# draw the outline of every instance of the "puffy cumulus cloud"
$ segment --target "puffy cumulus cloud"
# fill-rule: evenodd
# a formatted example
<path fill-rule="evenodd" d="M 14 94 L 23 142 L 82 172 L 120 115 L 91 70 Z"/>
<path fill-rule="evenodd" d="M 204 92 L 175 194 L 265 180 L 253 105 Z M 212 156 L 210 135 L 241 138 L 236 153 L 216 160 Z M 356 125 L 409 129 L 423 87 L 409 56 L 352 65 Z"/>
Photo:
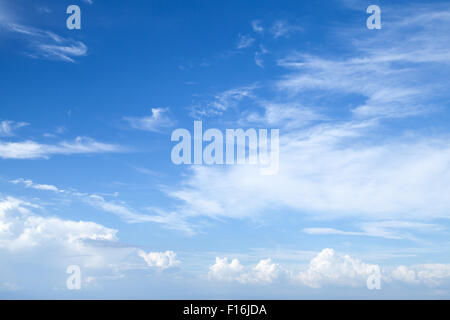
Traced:
<path fill-rule="evenodd" d="M 179 262 L 176 257 L 176 253 L 172 251 L 160 252 L 153 252 L 145 253 L 144 251 L 140 250 L 139 249 L 138 254 L 138 255 L 143 258 L 149 267 L 155 267 L 163 269 L 166 269 L 175 266 L 179 264 Z"/>
<path fill-rule="evenodd" d="M 401 281 L 408 283 L 419 283 L 418 279 L 416 277 L 416 271 L 412 270 L 405 266 L 399 266 L 392 271 L 391 275 L 392 279 L 398 280 Z"/>
<path fill-rule="evenodd" d="M 217 257 L 214 265 L 210 266 L 209 276 L 211 279 L 215 279 L 221 281 L 230 281 L 239 280 L 241 275 L 244 268 L 240 263 L 238 259 L 234 259 L 230 262 L 228 262 L 228 258 L 224 257 L 224 258 Z"/>
<path fill-rule="evenodd" d="M 145 262 L 138 256 L 139 248 L 120 243 L 116 230 L 94 222 L 84 221 L 76 221 L 59 217 L 45 215 L 35 213 L 41 210 L 45 212 L 46 208 L 12 197 L 0 197 L 0 264 L 3 268 L 0 277 L 0 283 L 9 281 L 13 274 L 15 280 L 14 284 L 19 288 L 21 293 L 26 294 L 37 288 L 46 293 L 56 290 L 66 291 L 66 271 L 68 266 L 73 265 L 79 266 L 82 272 L 82 287 L 90 290 L 111 281 L 119 281 L 125 277 L 132 276 L 146 269 Z M 176 255 L 171 250 L 164 253 L 153 253 L 146 255 L 146 262 L 160 268 L 165 268 L 177 264 Z"/>
<path fill-rule="evenodd" d="M 11 210 L 16 210 L 20 213 L 24 214 L 30 212 L 28 208 L 32 206 L 30 203 L 23 201 L 13 197 L 8 196 L 0 201 L 0 218 L 4 218 L 5 217 L 7 212 Z"/>
<path fill-rule="evenodd" d="M 252 267 L 245 267 L 240 263 L 238 259 L 232 259 L 230 262 L 225 256 L 224 258 L 216 257 L 215 264 L 211 265 L 209 271 L 209 279 L 228 282 L 237 282 L 245 284 L 248 283 L 271 283 L 278 278 L 281 270 L 278 264 L 273 263 L 271 259 L 260 260 L 256 266 Z"/>
<path fill-rule="evenodd" d="M 269 283 L 273 282 L 276 278 L 277 279 L 279 275 L 280 269 L 279 265 L 273 263 L 271 259 L 263 259 L 265 260 L 260 260 L 258 264 L 254 267 L 253 272 L 253 277 L 258 281 Z"/>
<path fill-rule="evenodd" d="M 423 284 L 428 286 L 435 287 L 440 285 L 444 282 L 450 280 L 450 264 L 423 264 L 409 267 L 405 266 L 400 266 L 394 269 L 391 273 L 391 278 L 405 283 L 412 284 Z"/>
<path fill-rule="evenodd" d="M 30 216 L 21 221 L 13 223 L 5 223 L 8 227 L 6 230 L 9 236 L 2 240 L 6 247 L 13 250 L 16 249 L 39 246 L 49 242 L 59 242 L 65 245 L 73 244 L 80 240 L 104 240 L 109 241 L 117 239 L 115 235 L 117 231 L 112 229 L 106 228 L 98 224 L 91 222 L 62 220 L 58 218 L 46 218 L 34 216 Z M 9 232 L 13 230 L 17 232 Z"/>
<path fill-rule="evenodd" d="M 56 217 L 43 217 L 33 214 L 30 210 L 31 204 L 15 198 L 9 197 L 0 201 L 0 248 L 4 248 L 13 251 L 35 247 L 57 244 L 64 247 L 78 247 L 85 240 L 92 240 L 113 241 L 117 240 L 116 235 L 117 231 L 92 222 L 64 220 Z"/>
<path fill-rule="evenodd" d="M 364 262 L 347 254 L 337 252 L 329 247 L 321 251 L 309 261 L 307 266 L 280 265 L 275 263 L 270 259 L 262 259 L 255 265 L 244 265 L 237 259 L 232 259 L 216 257 L 215 263 L 209 267 L 208 278 L 212 281 L 245 284 L 271 284 L 288 283 L 305 288 L 318 289 L 329 287 L 342 287 L 361 288 L 365 289 L 369 282 L 379 277 L 380 283 L 385 288 L 392 288 L 399 285 L 413 285 L 436 288 L 450 282 L 450 264 L 428 264 L 409 266 L 388 267 Z M 300 266 L 301 272 L 297 271 Z"/>
<path fill-rule="evenodd" d="M 311 260 L 308 269 L 295 276 L 295 278 L 305 285 L 312 288 L 320 288 L 327 285 L 350 286 L 365 286 L 367 282 L 368 277 L 376 272 L 380 272 L 380 267 L 377 265 L 365 263 L 348 255 L 339 255 L 332 249 L 327 248 L 323 250 L 315 257 Z"/>

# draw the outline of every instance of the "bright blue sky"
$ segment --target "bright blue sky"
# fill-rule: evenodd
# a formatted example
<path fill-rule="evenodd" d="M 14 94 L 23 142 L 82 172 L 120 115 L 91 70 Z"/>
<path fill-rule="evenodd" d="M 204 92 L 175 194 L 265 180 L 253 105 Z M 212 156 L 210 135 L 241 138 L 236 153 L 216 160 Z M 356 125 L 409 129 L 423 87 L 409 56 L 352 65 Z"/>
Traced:
<path fill-rule="evenodd" d="M 0 298 L 450 298 L 450 252 L 449 231 L 450 153 L 449 134 L 450 8 L 447 1 L 366 1 L 352 0 L 308 1 L 16 1 L 0 0 Z M 171 160 L 171 132 L 178 127 L 193 131 L 193 120 L 202 120 L 204 128 L 259 128 L 280 130 L 280 161 L 278 174 L 264 177 L 252 166 L 175 166 Z M 82 290 L 66 290 L 68 265 L 79 265 L 82 271 Z M 81 7 L 81 30 L 66 29 L 66 8 L 73 3 Z M 375 4 L 381 7 L 382 30 L 368 30 L 366 7 Z M 366 280 L 375 265 L 382 269 L 382 290 L 367 290 Z"/>

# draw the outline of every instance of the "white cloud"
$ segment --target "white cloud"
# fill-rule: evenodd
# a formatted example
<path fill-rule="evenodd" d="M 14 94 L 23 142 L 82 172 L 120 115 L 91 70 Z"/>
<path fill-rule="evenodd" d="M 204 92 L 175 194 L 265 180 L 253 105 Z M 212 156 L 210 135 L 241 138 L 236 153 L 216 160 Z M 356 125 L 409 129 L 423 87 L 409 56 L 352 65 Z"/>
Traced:
<path fill-rule="evenodd" d="M 180 231 L 188 235 L 193 235 L 195 232 L 191 225 L 181 216 L 174 212 L 168 212 L 155 208 L 147 208 L 144 210 L 156 213 L 152 215 L 142 213 L 130 207 L 125 203 L 123 201 L 117 202 L 105 200 L 103 196 L 99 194 L 82 193 L 72 189 L 67 190 L 61 189 L 53 185 L 45 184 L 38 184 L 28 179 L 18 178 L 20 179 L 11 180 L 10 183 L 23 185 L 27 188 L 30 188 L 38 190 L 55 192 L 81 201 L 88 204 L 93 207 L 115 215 L 127 223 L 159 223 L 168 229 Z M 115 193 L 109 196 L 117 197 L 118 193 Z"/>
<path fill-rule="evenodd" d="M 245 267 L 241 265 L 238 259 L 232 259 L 229 263 L 228 258 L 224 257 L 225 258 L 216 257 L 215 264 L 211 265 L 209 269 L 209 276 L 210 280 L 213 280 L 229 282 L 237 282 L 245 284 L 248 283 L 271 283 L 279 277 L 280 271 L 280 267 L 269 259 L 260 260 L 256 266 L 252 267 Z"/>
<path fill-rule="evenodd" d="M 259 33 L 263 33 L 264 31 L 264 29 L 262 25 L 260 20 L 255 20 L 251 22 L 252 28 L 254 32 Z"/>
<path fill-rule="evenodd" d="M 41 44 L 37 46 L 41 52 L 43 57 L 51 59 L 53 58 L 58 59 L 69 62 L 74 62 L 73 57 L 77 57 L 86 55 L 87 51 L 87 47 L 83 42 L 77 41 L 67 45 L 61 45 Z M 35 56 L 37 55 L 32 55 Z"/>
<path fill-rule="evenodd" d="M 278 83 L 279 89 L 290 94 L 310 94 L 319 89 L 328 95 L 338 94 L 359 94 L 364 98 L 364 102 L 350 109 L 354 117 L 365 118 L 383 117 L 396 118 L 428 113 L 437 108 L 435 99 L 446 94 L 442 84 L 448 82 L 448 77 L 440 76 L 437 70 L 448 70 L 450 65 L 449 45 L 450 41 L 449 27 L 447 22 L 450 15 L 448 8 L 437 11 L 413 6 L 413 8 L 398 11 L 389 23 L 389 28 L 378 34 L 367 37 L 365 32 L 356 34 L 352 43 L 353 55 L 348 58 L 328 59 L 297 52 L 286 58 L 279 61 L 279 65 L 293 71 Z M 349 30 L 345 29 L 337 33 L 343 38 L 348 37 Z M 406 32 L 410 32 L 409 41 L 402 41 Z M 431 72 L 434 77 L 429 77 Z"/>
<path fill-rule="evenodd" d="M 304 228 L 303 231 L 308 234 L 319 235 L 332 235 L 355 236 L 363 236 L 380 237 L 390 239 L 407 239 L 415 241 L 418 239 L 412 234 L 423 233 L 427 233 L 429 234 L 443 231 L 444 228 L 436 224 L 424 223 L 413 221 L 402 221 L 391 220 L 387 221 L 376 221 L 361 223 L 356 223 L 361 231 L 345 231 L 333 228 Z"/>
<path fill-rule="evenodd" d="M 317 235 L 366 235 L 362 232 L 356 232 L 344 231 L 332 228 L 304 228 L 303 231 L 304 232 L 308 234 Z"/>
<path fill-rule="evenodd" d="M 279 20 L 275 22 L 274 23 L 270 30 L 270 32 L 275 39 L 282 37 L 287 37 L 294 33 L 299 32 L 304 30 L 300 26 L 292 25 L 286 22 L 286 21 Z"/>
<path fill-rule="evenodd" d="M 64 192 L 64 190 L 60 190 L 56 187 L 52 185 L 44 184 L 37 184 L 32 182 L 34 181 L 30 180 L 26 180 L 22 178 L 21 178 L 10 181 L 10 182 L 14 184 L 21 184 L 25 185 L 26 188 L 30 188 L 40 190 L 52 191 L 57 192 Z"/>
<path fill-rule="evenodd" d="M 244 268 L 240 263 L 238 259 L 234 259 L 230 262 L 228 262 L 228 258 L 221 258 L 217 257 L 214 265 L 210 266 L 209 277 L 216 280 L 223 281 L 232 281 L 239 280 L 242 272 Z"/>
<path fill-rule="evenodd" d="M 243 35 L 239 34 L 239 38 L 237 46 L 238 49 L 243 49 L 252 46 L 255 40 L 254 38 L 253 38 L 249 35 Z"/>
<path fill-rule="evenodd" d="M 119 243 L 117 235 L 118 231 L 90 221 L 76 221 L 55 216 L 38 214 L 34 211 L 43 210 L 48 213 L 48 209 L 13 197 L 0 198 L 0 263 L 8 269 L 14 270 L 15 281 L 14 285 L 22 294 L 26 294 L 37 287 L 43 291 L 58 290 L 62 292 L 66 290 L 65 282 L 67 265 L 78 265 L 82 271 L 82 289 L 87 290 L 93 286 L 99 286 L 102 281 L 120 280 L 131 272 L 145 269 L 143 260 L 138 256 L 139 250 L 135 247 Z M 156 257 L 149 255 L 150 262 L 161 268 L 175 265 L 177 262 L 174 255 L 170 250 Z M 0 284 L 10 281 L 10 273 L 1 273 L 0 278 Z M 6 288 L 9 292 L 13 288 Z"/>
<path fill-rule="evenodd" d="M 450 264 L 425 264 L 408 267 L 404 266 L 400 266 L 394 269 L 391 274 L 392 279 L 396 280 L 410 284 L 417 284 L 415 285 L 423 284 L 427 286 L 433 287 L 437 287 L 445 281 L 449 282 L 450 278 Z"/>
<path fill-rule="evenodd" d="M 192 115 L 201 117 L 222 115 L 222 114 L 229 109 L 237 106 L 240 101 L 241 103 L 244 99 L 253 98 L 254 96 L 254 91 L 256 88 L 255 84 L 254 85 L 246 86 L 230 89 L 214 95 L 213 99 L 212 99 L 203 105 L 199 106 L 194 106 L 192 111 Z"/>
<path fill-rule="evenodd" d="M 280 161 L 278 175 L 262 177 L 256 168 L 249 166 L 209 167 L 192 167 L 180 186 L 167 193 L 177 201 L 176 210 L 184 215 L 195 216 L 241 218 L 268 214 L 275 209 L 289 209 L 300 215 L 309 215 L 320 218 L 336 218 L 351 217 L 364 221 L 413 221 L 420 223 L 436 218 L 449 217 L 450 207 L 450 171 L 448 165 L 450 158 L 450 145 L 447 133 L 433 134 L 427 129 L 411 131 L 401 125 L 387 136 L 386 131 L 390 124 L 383 121 L 398 121 L 407 116 L 424 114 L 434 109 L 435 99 L 444 97 L 448 92 L 444 88 L 449 79 L 437 73 L 436 78 L 430 78 L 430 72 L 449 69 L 449 41 L 442 41 L 450 36 L 450 26 L 443 21 L 450 12 L 432 12 L 407 15 L 395 22 L 387 35 L 361 38 L 354 49 L 354 57 L 331 60 L 303 54 L 293 54 L 279 63 L 288 70 L 288 74 L 276 82 L 277 93 L 283 96 L 283 102 L 261 102 L 255 89 L 226 91 L 203 109 L 203 114 L 222 114 L 232 106 L 234 111 L 249 98 L 265 106 L 263 115 L 256 112 L 241 112 L 238 120 L 279 127 L 280 131 Z M 362 226 L 356 232 L 387 237 L 413 239 L 406 229 L 372 224 Z M 413 44 L 405 44 L 400 40 L 404 33 L 420 16 L 430 23 L 411 30 Z M 364 101 L 354 107 L 343 103 L 334 106 L 334 96 L 338 100 L 356 95 Z M 317 105 L 321 107 L 303 107 Z"/>
<path fill-rule="evenodd" d="M 391 276 L 393 279 L 408 283 L 419 283 L 419 280 L 416 278 L 416 274 L 414 270 L 411 270 L 405 266 L 400 266 L 398 267 L 392 271 Z"/>
<path fill-rule="evenodd" d="M 286 134 L 280 138 L 280 162 L 278 175 L 260 177 L 257 166 L 208 167 L 192 167 L 191 172 L 177 189 L 169 191 L 169 195 L 179 201 L 178 210 L 184 214 L 202 216 L 240 218 L 260 215 L 270 208 L 289 208 L 303 215 L 307 214 L 322 217 L 350 217 L 403 220 L 402 219 L 427 219 L 448 216 L 450 184 L 450 173 L 447 164 L 450 159 L 450 147 L 447 141 L 435 141 L 432 145 L 428 140 L 413 142 L 389 142 L 385 144 L 370 146 L 362 143 L 347 145 L 363 131 L 365 126 L 348 124 L 344 126 L 319 126 L 310 131 Z"/>
<path fill-rule="evenodd" d="M 260 260 L 258 264 L 254 267 L 253 274 L 253 278 L 258 282 L 272 283 L 274 280 L 278 278 L 280 270 L 279 271 L 279 267 L 277 264 L 273 263 L 271 259 L 263 259 L 265 260 Z"/>
<path fill-rule="evenodd" d="M 176 213 L 163 211 L 156 208 L 147 208 L 147 211 L 152 211 L 156 213 L 152 215 L 139 212 L 123 203 L 115 203 L 110 201 L 106 201 L 103 197 L 95 194 L 90 195 L 80 194 L 82 200 L 91 205 L 102 210 L 116 215 L 126 222 L 129 223 L 158 223 L 169 229 L 180 231 L 188 235 L 193 235 L 195 232 L 192 227 L 183 217 Z"/>
<path fill-rule="evenodd" d="M 164 129 L 168 128 L 174 125 L 174 121 L 171 120 L 167 115 L 168 109 L 158 108 L 151 108 L 152 114 L 151 116 L 139 118 L 135 117 L 125 117 L 124 119 L 129 123 L 131 127 L 135 129 L 148 131 L 155 132 L 160 132 Z"/>
<path fill-rule="evenodd" d="M 257 51 L 256 51 L 254 56 L 255 64 L 260 67 L 264 67 L 264 63 L 263 56 L 269 52 L 264 46 L 260 45 L 260 49 Z"/>
<path fill-rule="evenodd" d="M 29 125 L 28 123 L 24 122 L 18 122 L 7 120 L 5 120 L 0 122 L 0 137 L 2 137 L 13 136 L 15 130 Z"/>
<path fill-rule="evenodd" d="M 307 270 L 300 273 L 296 278 L 305 285 L 312 288 L 320 288 L 327 285 L 350 286 L 366 286 L 367 278 L 381 268 L 377 265 L 365 263 L 348 255 L 339 255 L 332 249 L 324 249 L 315 257 L 311 261 Z"/>
<path fill-rule="evenodd" d="M 13 22 L 2 22 L 8 31 L 23 36 L 28 42 L 29 49 L 27 55 L 33 58 L 53 60 L 59 60 L 69 62 L 75 62 L 75 58 L 87 55 L 88 48 L 83 42 L 65 38 L 58 35 L 50 31 L 37 28 Z"/>
<path fill-rule="evenodd" d="M 326 118 L 322 115 L 316 112 L 314 109 L 303 106 L 298 103 L 279 103 L 268 101 L 261 101 L 259 102 L 264 108 L 264 114 L 262 115 L 255 113 L 250 113 L 247 117 L 247 121 L 250 122 L 264 124 L 270 127 L 274 127 L 287 129 L 300 128 L 304 127 L 314 121 L 325 120 Z"/>
<path fill-rule="evenodd" d="M 153 252 L 145 253 L 144 251 L 140 250 L 139 249 L 138 254 L 138 255 L 143 258 L 149 267 L 155 267 L 163 269 L 167 269 L 168 268 L 173 267 L 179 264 L 179 262 L 176 258 L 176 254 L 172 251 L 160 252 Z"/>
<path fill-rule="evenodd" d="M 14 251 L 29 248 L 57 244 L 61 246 L 75 248 L 83 244 L 79 241 L 90 240 L 98 240 L 113 241 L 117 240 L 116 234 L 117 230 L 106 228 L 98 224 L 91 222 L 64 220 L 57 217 L 43 217 L 36 215 L 30 211 L 31 204 L 12 197 L 0 199 L 0 247 Z"/>
<path fill-rule="evenodd" d="M 37 11 L 44 14 L 48 14 L 52 12 L 52 10 L 50 8 L 43 6 L 40 7 L 39 8 L 38 6 Z"/>
<path fill-rule="evenodd" d="M 367 263 L 347 254 L 339 253 L 327 247 L 310 260 L 308 265 L 300 272 L 296 271 L 299 265 L 290 270 L 277 264 L 273 263 L 271 259 L 260 260 L 255 266 L 247 265 L 242 265 L 238 259 L 232 259 L 216 257 L 215 263 L 209 267 L 208 279 L 212 281 L 246 284 L 274 284 L 286 279 L 291 283 L 314 289 L 320 289 L 326 287 L 341 287 L 366 288 L 368 279 L 372 276 L 379 275 L 381 285 L 385 290 L 389 287 L 406 284 L 413 285 L 422 285 L 435 288 L 450 280 L 450 264 L 429 264 L 410 266 L 399 266 L 393 269 L 379 266 L 381 265 Z"/>
<path fill-rule="evenodd" d="M 87 137 L 77 137 L 74 141 L 70 142 L 64 141 L 56 145 L 42 144 L 31 140 L 19 142 L 6 142 L 0 141 L 0 158 L 7 159 L 27 159 L 48 158 L 53 155 L 64 154 L 62 155 L 95 153 L 102 153 L 121 152 L 126 150 L 123 147 L 116 145 L 99 142 Z"/>

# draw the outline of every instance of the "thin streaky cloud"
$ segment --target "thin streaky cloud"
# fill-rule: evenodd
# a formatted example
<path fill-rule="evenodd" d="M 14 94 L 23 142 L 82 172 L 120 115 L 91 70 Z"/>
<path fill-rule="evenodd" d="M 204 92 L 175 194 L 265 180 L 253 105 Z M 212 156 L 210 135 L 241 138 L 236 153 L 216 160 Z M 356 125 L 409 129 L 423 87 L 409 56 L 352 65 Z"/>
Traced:
<path fill-rule="evenodd" d="M 100 142 L 87 137 L 78 137 L 73 141 L 63 141 L 56 144 L 45 144 L 29 140 L 17 142 L 10 142 L 0 141 L 0 158 L 7 159 L 47 159 L 55 155 L 89 154 L 92 153 L 107 153 L 124 152 L 128 150 L 128 149 L 122 146 Z"/>
<path fill-rule="evenodd" d="M 82 42 L 62 37 L 51 31 L 41 29 L 13 22 L 1 22 L 10 33 L 23 36 L 27 43 L 26 55 L 30 57 L 38 59 L 57 60 L 75 63 L 75 58 L 81 57 L 86 55 L 88 51 L 88 47 Z"/>
<path fill-rule="evenodd" d="M 18 178 L 20 179 L 11 180 L 10 182 L 14 184 L 23 184 L 26 188 L 30 188 L 39 190 L 43 190 L 57 192 L 66 192 L 63 190 L 61 190 L 56 187 L 57 186 L 46 184 L 37 184 L 35 183 L 31 180 L 24 179 L 22 178 Z"/>
<path fill-rule="evenodd" d="M 18 185 L 23 185 L 24 187 L 38 190 L 55 192 L 83 202 L 97 209 L 116 215 L 125 222 L 130 224 L 147 223 L 155 223 L 163 225 L 165 228 L 182 232 L 187 235 L 193 235 L 196 233 L 192 225 L 185 220 L 182 216 L 174 212 L 166 212 L 157 208 L 146 208 L 145 211 L 154 213 L 153 215 L 139 212 L 139 211 L 129 206 L 122 201 L 114 201 L 106 200 L 104 195 L 97 193 L 92 194 L 77 191 L 71 188 L 61 189 L 53 185 L 34 183 L 31 179 L 18 178 L 20 179 L 9 180 L 10 183 Z M 115 193 L 107 196 L 113 197 L 117 197 L 119 193 Z"/>

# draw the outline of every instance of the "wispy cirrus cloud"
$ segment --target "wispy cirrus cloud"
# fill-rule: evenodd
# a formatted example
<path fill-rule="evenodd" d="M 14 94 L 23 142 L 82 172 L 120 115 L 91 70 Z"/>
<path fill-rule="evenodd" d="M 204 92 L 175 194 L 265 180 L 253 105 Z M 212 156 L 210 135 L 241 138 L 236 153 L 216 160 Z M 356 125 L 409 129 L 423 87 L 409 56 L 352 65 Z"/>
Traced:
<path fill-rule="evenodd" d="M 11 180 L 10 182 L 14 184 L 23 184 L 26 188 L 30 188 L 39 190 L 43 190 L 57 192 L 66 192 L 63 190 L 61 190 L 57 188 L 57 187 L 53 185 L 43 184 L 37 184 L 35 183 L 31 180 L 20 178 L 19 179 Z"/>
<path fill-rule="evenodd" d="M 447 195 L 450 191 L 450 146 L 446 129 L 434 134 L 420 128 L 414 132 L 399 126 L 387 137 L 384 131 L 388 121 L 401 121 L 413 116 L 418 117 L 445 110 L 448 99 L 448 77 L 441 71 L 450 69 L 449 41 L 442 41 L 450 36 L 449 25 L 444 23 L 449 13 L 449 7 L 400 11 L 386 34 L 377 34 L 367 37 L 355 32 L 355 41 L 348 41 L 350 53 L 333 59 L 294 51 L 278 63 L 287 72 L 264 88 L 282 97 L 283 101 L 263 99 L 255 89 L 232 89 L 216 96 L 214 100 L 204 103 L 201 115 L 213 114 L 220 115 L 231 109 L 238 110 L 238 121 L 282 128 L 280 143 L 280 169 L 277 175 L 262 178 L 252 167 L 193 167 L 180 186 L 167 194 L 177 201 L 176 210 L 183 214 L 197 216 L 240 218 L 266 214 L 276 208 L 288 208 L 302 215 L 331 218 L 358 217 L 361 221 L 378 219 L 379 225 L 364 225 L 364 229 L 355 231 L 373 235 L 399 237 L 414 240 L 405 227 L 381 225 L 382 221 L 408 221 L 418 224 L 448 216 L 450 202 Z M 263 106 L 264 113 L 245 107 L 243 98 L 249 98 Z M 400 42 L 406 28 L 410 28 L 411 42 Z M 351 105 L 341 100 L 356 97 L 358 102 Z M 427 23 L 415 27 L 414 22 L 424 18 Z M 436 72 L 436 76 L 430 79 L 430 72 Z"/>
<path fill-rule="evenodd" d="M 151 111 L 152 114 L 150 116 L 138 117 L 125 117 L 124 119 L 132 128 L 140 130 L 155 132 L 159 133 L 168 128 L 172 127 L 175 123 L 175 121 L 169 118 L 168 114 L 169 110 L 164 108 L 152 108 Z"/>
<path fill-rule="evenodd" d="M 357 94 L 364 97 L 365 102 L 350 109 L 354 117 L 369 118 L 381 117 L 388 118 L 400 118 L 429 113 L 437 110 L 436 100 L 445 98 L 448 92 L 444 88 L 449 82 L 448 77 L 441 76 L 439 70 L 448 70 L 450 62 L 449 46 L 450 40 L 448 22 L 450 11 L 447 5 L 438 8 L 418 7 L 395 10 L 396 15 L 384 18 L 390 27 L 368 37 L 363 33 L 354 33 L 354 39 L 351 43 L 353 54 L 349 57 L 338 59 L 330 59 L 299 52 L 279 60 L 278 64 L 291 72 L 276 84 L 280 90 L 300 97 L 318 90 L 325 92 L 329 95 L 338 94 Z M 411 32 L 410 40 L 400 45 L 405 32 Z M 347 29 L 336 32 L 343 37 L 349 34 Z"/>
<path fill-rule="evenodd" d="M 87 154 L 94 153 L 104 153 L 123 152 L 127 150 L 127 148 L 117 145 L 99 142 L 93 139 L 85 137 L 78 137 L 73 141 L 63 141 L 56 144 L 45 144 L 29 140 L 17 142 L 10 142 L 0 141 L 0 158 L 5 159 L 37 159 L 42 158 L 47 159 L 55 155 Z"/>
<path fill-rule="evenodd" d="M 303 31 L 303 28 L 297 25 L 293 25 L 283 20 L 278 20 L 274 22 L 269 31 L 270 31 L 271 35 L 276 39 L 282 37 L 288 37 L 293 34 L 299 32 Z"/>
<path fill-rule="evenodd" d="M 15 130 L 29 125 L 29 123 L 25 122 L 19 122 L 7 120 L 5 120 L 0 122 L 0 137 L 7 137 L 12 136 L 15 134 Z"/>
<path fill-rule="evenodd" d="M 255 40 L 254 38 L 249 35 L 245 35 L 239 34 L 239 39 L 237 44 L 237 48 L 240 49 L 242 49 L 247 48 L 252 46 Z"/>
<path fill-rule="evenodd" d="M 26 42 L 27 46 L 26 55 L 32 58 L 52 60 L 58 60 L 68 62 L 75 62 L 75 59 L 86 55 L 88 50 L 87 46 L 82 42 L 62 37 L 51 31 L 41 29 L 7 20 L 3 21 L 0 21 L 1 26 L 12 34 L 22 37 Z"/>
<path fill-rule="evenodd" d="M 304 228 L 302 231 L 308 234 L 315 235 L 330 235 L 353 236 L 360 236 L 379 237 L 389 239 L 406 239 L 414 241 L 418 241 L 416 234 L 418 233 L 423 234 L 425 233 L 430 234 L 444 231 L 445 228 L 437 224 L 426 223 L 414 221 L 403 221 L 389 220 L 385 221 L 376 221 L 361 223 L 358 226 L 359 231 L 348 231 L 332 228 Z"/>
<path fill-rule="evenodd" d="M 222 92 L 216 94 L 205 102 L 200 103 L 192 107 L 192 116 L 197 117 L 204 117 L 221 115 L 229 109 L 237 107 L 240 102 L 245 99 L 254 97 L 254 91 L 257 86 L 255 85 L 249 85 L 226 90 Z"/>
<path fill-rule="evenodd" d="M 195 232 L 191 225 L 181 216 L 174 212 L 168 212 L 155 208 L 147 208 L 145 212 L 154 212 L 154 214 L 143 213 L 123 203 L 118 203 L 105 200 L 103 197 L 96 194 L 86 195 L 81 194 L 81 199 L 87 203 L 106 212 L 111 213 L 119 217 L 124 221 L 128 223 L 158 223 L 168 229 L 180 231 L 188 235 L 193 235 Z"/>
<path fill-rule="evenodd" d="M 38 190 L 55 192 L 61 196 L 67 196 L 71 199 L 80 201 L 89 205 L 92 207 L 114 215 L 118 217 L 123 221 L 130 224 L 149 223 L 154 223 L 159 224 L 167 229 L 179 231 L 187 235 L 194 235 L 196 232 L 193 226 L 183 217 L 177 213 L 164 211 L 157 208 L 149 207 L 142 210 L 138 210 L 121 201 L 113 201 L 105 198 L 105 194 L 79 192 L 70 188 L 63 189 L 51 184 L 44 184 L 36 183 L 29 179 L 20 178 L 9 181 L 11 184 L 22 185 L 26 188 Z M 115 197 L 119 194 L 117 193 L 113 195 Z"/>

